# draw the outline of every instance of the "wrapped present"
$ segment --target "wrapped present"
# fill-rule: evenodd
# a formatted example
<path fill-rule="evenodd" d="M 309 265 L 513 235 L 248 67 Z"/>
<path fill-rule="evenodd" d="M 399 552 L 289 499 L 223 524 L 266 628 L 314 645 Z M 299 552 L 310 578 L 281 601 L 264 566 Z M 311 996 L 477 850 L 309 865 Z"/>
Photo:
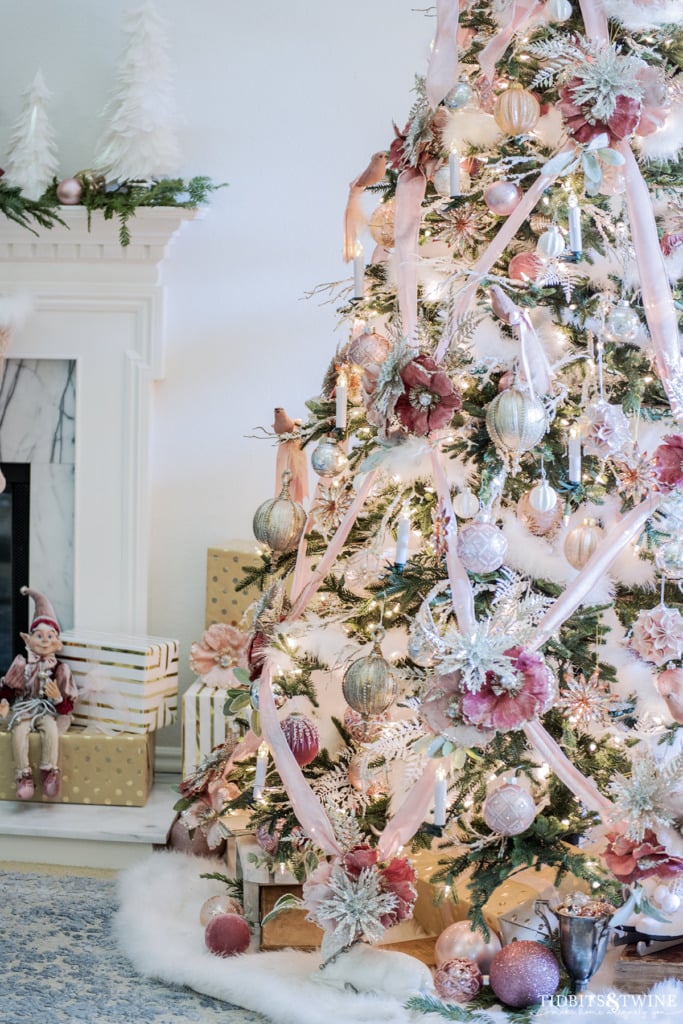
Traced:
<path fill-rule="evenodd" d="M 243 567 L 257 565 L 261 562 L 253 545 L 234 541 L 230 546 L 209 548 L 207 554 L 206 615 L 206 626 L 222 622 L 238 627 L 243 626 L 242 619 L 248 608 L 260 595 L 259 589 L 253 586 L 239 591 L 235 588 L 243 581 Z"/>
<path fill-rule="evenodd" d="M 106 734 L 127 733 L 144 734 L 169 725 L 176 720 L 178 701 L 178 644 L 175 640 L 153 637 L 129 636 L 80 630 L 69 630 L 61 633 L 63 645 L 60 658 L 69 664 L 80 693 L 73 715 L 74 725 L 91 727 Z"/>
<path fill-rule="evenodd" d="M 145 806 L 152 785 L 154 770 L 154 734 L 137 735 L 131 734 L 104 735 L 73 727 L 60 737 L 59 761 L 61 772 L 61 791 L 57 800 L 46 801 L 42 794 L 38 767 L 40 759 L 40 737 L 36 732 L 30 735 L 29 754 L 34 776 L 35 792 L 32 802 L 40 802 L 121 806 Z M 0 730 L 0 800 L 15 800 L 15 777 L 10 732 Z"/>
<path fill-rule="evenodd" d="M 223 711 L 226 698 L 226 690 L 211 687 L 198 678 L 185 692 L 182 697 L 182 774 L 185 779 L 212 749 L 229 741 L 235 746 L 240 737 L 238 733 L 232 731 Z"/>

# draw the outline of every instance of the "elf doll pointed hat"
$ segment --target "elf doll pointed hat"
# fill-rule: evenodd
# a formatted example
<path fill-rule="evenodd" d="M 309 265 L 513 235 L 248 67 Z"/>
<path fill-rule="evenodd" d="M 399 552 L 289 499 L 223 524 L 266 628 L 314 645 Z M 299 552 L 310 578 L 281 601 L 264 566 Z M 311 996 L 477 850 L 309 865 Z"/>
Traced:
<path fill-rule="evenodd" d="M 20 593 L 24 596 L 29 596 L 34 602 L 34 616 L 29 629 L 30 634 L 40 625 L 48 625 L 55 629 L 58 635 L 61 631 L 53 606 L 47 597 L 38 591 L 26 586 L 21 586 Z"/>

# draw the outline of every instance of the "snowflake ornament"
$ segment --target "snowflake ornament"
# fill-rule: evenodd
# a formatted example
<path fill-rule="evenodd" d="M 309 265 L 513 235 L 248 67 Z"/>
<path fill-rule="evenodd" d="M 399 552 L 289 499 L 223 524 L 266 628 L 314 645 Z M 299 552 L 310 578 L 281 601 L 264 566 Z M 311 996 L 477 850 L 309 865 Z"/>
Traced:
<path fill-rule="evenodd" d="M 611 404 L 601 399 L 590 406 L 586 412 L 582 434 L 584 453 L 603 459 L 625 454 L 632 447 L 632 440 L 629 421 L 621 406 Z"/>
<path fill-rule="evenodd" d="M 617 772 L 608 786 L 615 801 L 617 816 L 628 822 L 625 835 L 635 842 L 641 842 L 649 829 L 656 833 L 663 827 L 670 827 L 676 822 L 670 799 L 672 791 L 680 786 L 683 781 L 683 759 L 680 755 L 662 767 L 651 754 L 638 754 L 633 758 L 630 778 Z"/>

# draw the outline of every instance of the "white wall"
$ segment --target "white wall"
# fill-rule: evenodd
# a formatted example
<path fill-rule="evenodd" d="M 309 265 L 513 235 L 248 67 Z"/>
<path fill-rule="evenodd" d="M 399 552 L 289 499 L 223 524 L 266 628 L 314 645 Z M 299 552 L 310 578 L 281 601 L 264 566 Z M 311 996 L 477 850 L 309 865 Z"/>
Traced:
<path fill-rule="evenodd" d="M 181 114 L 182 177 L 204 174 L 230 185 L 216 194 L 202 219 L 182 228 L 163 267 L 167 287 L 167 376 L 156 388 L 151 479 L 153 509 L 149 632 L 179 638 L 183 649 L 183 689 L 191 680 L 186 651 L 203 630 L 206 549 L 250 536 L 253 511 L 274 489 L 274 451 L 268 442 L 245 439 L 257 425 L 271 426 L 273 406 L 284 405 L 292 415 L 303 415 L 305 398 L 317 393 L 324 368 L 340 339 L 333 307 L 302 299 L 306 291 L 349 274 L 341 259 L 341 222 L 348 184 L 375 151 L 389 146 L 393 120 L 402 127 L 411 108 L 414 73 L 424 73 L 435 22 L 403 0 L 290 0 L 240 0 L 158 0 L 167 18 Z M 12 124 L 20 112 L 20 94 L 40 67 L 53 96 L 49 112 L 58 140 L 62 177 L 89 166 L 102 125 L 99 116 L 110 91 L 121 44 L 122 0 L 23 0 L 5 5 L 0 43 L 0 167 Z M 177 728 L 160 736 L 161 743 L 177 743 Z"/>

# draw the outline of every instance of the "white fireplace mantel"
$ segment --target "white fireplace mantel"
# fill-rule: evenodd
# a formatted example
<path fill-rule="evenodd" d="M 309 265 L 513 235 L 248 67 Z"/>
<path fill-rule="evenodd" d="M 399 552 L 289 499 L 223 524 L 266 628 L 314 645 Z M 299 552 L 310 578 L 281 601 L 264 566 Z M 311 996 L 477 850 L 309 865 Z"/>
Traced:
<path fill-rule="evenodd" d="M 63 207 L 59 213 L 67 225 L 32 232 L 0 217 L 0 295 L 28 291 L 33 309 L 26 323 L 15 331 L 7 355 L 8 359 L 73 360 L 76 365 L 75 480 L 73 546 L 73 617 L 62 625 L 139 634 L 147 632 L 149 517 L 148 459 L 153 381 L 164 377 L 163 281 L 161 265 L 169 244 L 185 222 L 197 216 L 197 212 L 180 208 L 143 208 L 130 220 L 131 244 L 123 249 L 118 243 L 118 222 L 94 213 L 89 231 L 86 212 L 83 207 Z M 41 590 L 41 566 L 31 563 L 31 585 Z"/>

